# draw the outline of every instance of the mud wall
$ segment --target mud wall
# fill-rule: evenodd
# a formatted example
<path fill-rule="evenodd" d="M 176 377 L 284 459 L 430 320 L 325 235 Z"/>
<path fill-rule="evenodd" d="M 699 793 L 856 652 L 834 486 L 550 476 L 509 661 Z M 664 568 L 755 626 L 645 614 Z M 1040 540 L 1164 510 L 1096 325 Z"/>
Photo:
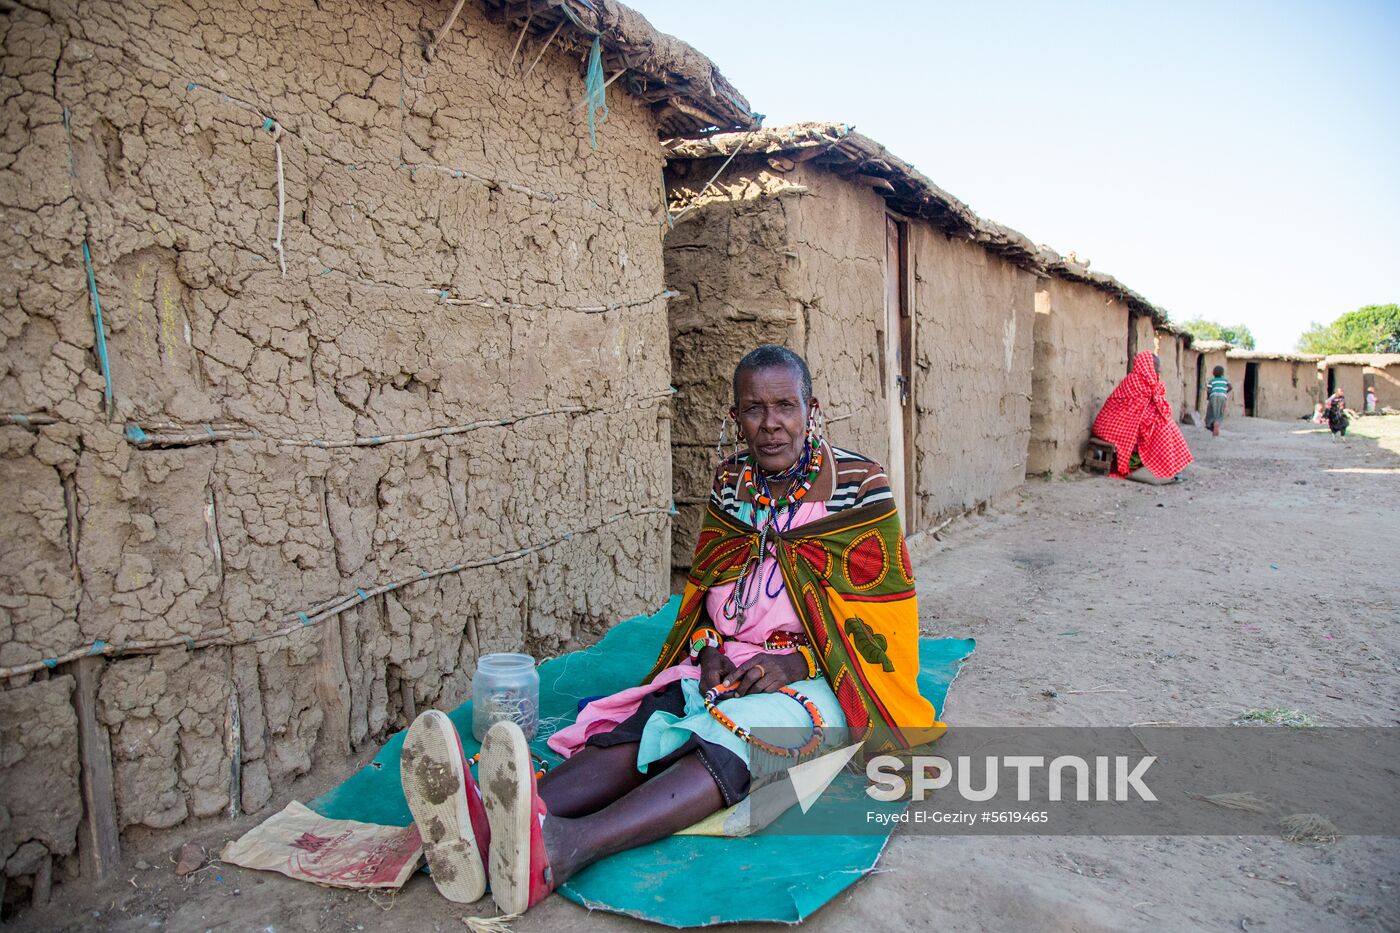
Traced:
<path fill-rule="evenodd" d="M 1200 351 L 1193 349 L 1183 349 L 1182 353 L 1183 363 L 1182 414 L 1190 410 L 1201 410 L 1198 391 L 1202 381 L 1199 367 L 1201 355 Z"/>
<path fill-rule="evenodd" d="M 889 454 L 889 417 L 884 389 L 886 204 L 868 185 L 847 181 L 801 162 L 781 172 L 761 157 L 739 156 L 704 202 L 679 220 L 666 238 L 666 283 L 682 295 L 671 303 L 672 374 L 677 388 L 673 478 L 678 516 L 672 552 L 675 585 L 688 567 L 714 465 L 719 419 L 730 406 L 732 368 L 743 353 L 762 342 L 784 343 L 805 354 L 813 370 L 814 388 L 826 411 L 831 441 L 884 462 Z M 953 512 L 970 509 L 1022 483 L 1029 435 L 1035 276 L 969 243 L 951 240 L 930 225 L 909 220 L 911 309 L 914 316 L 915 528 Z M 677 161 L 668 167 L 667 183 L 675 198 L 697 189 L 720 167 L 717 160 Z"/>
<path fill-rule="evenodd" d="M 792 183 L 806 187 L 812 194 L 789 201 L 790 248 L 798 255 L 792 264 L 794 295 L 816 394 L 824 406 L 829 425 L 828 436 L 835 445 L 864 454 L 883 464 L 888 463 L 890 440 L 888 401 L 884 387 L 886 207 L 884 200 L 868 185 L 843 181 L 803 162 L 784 177 Z M 910 222 L 912 238 L 928 229 Z"/>
<path fill-rule="evenodd" d="M 1122 363 L 1126 356 L 1128 306 L 1089 285 L 1058 278 L 1042 279 L 1035 294 L 1034 353 L 1027 474 L 1062 471 L 1080 464 L 1093 420 L 1107 397 L 1123 376 Z"/>
<path fill-rule="evenodd" d="M 812 370 L 815 396 L 823 403 L 832 442 L 881 460 L 888 454 L 888 424 L 880 374 L 884 313 L 884 201 L 866 187 L 848 184 L 802 163 L 785 172 L 774 171 L 764 157 L 735 158 L 701 206 L 686 213 L 666 236 L 666 284 L 680 295 L 671 302 L 672 375 L 677 391 L 672 429 L 674 494 L 678 511 L 672 545 L 673 586 L 679 586 L 689 565 L 717 458 L 715 447 L 721 419 L 732 404 L 731 378 L 734 366 L 745 353 L 763 343 L 783 344 L 805 355 Z M 698 162 L 676 161 L 668 169 L 668 188 L 676 192 L 700 187 L 720 165 L 718 159 Z"/>
<path fill-rule="evenodd" d="M 1161 377 L 1167 392 L 1167 396 L 1175 419 L 1179 420 L 1186 407 L 1187 362 L 1182 338 L 1178 335 L 1165 330 L 1155 330 L 1155 337 L 1158 355 L 1161 362 Z M 1190 374 L 1194 380 L 1194 370 Z"/>
<path fill-rule="evenodd" d="M 1125 374 L 1131 371 L 1132 361 L 1136 354 L 1145 350 L 1155 352 L 1156 346 L 1156 334 L 1151 317 L 1146 315 L 1133 314 L 1128 323 L 1128 350 L 1123 368 Z"/>
<path fill-rule="evenodd" d="M 1171 406 L 1174 418 L 1179 418 L 1181 410 L 1180 397 L 1182 374 L 1179 342 L 1172 333 L 1155 330 L 1156 351 L 1161 364 L 1159 375 L 1165 387 L 1168 401 Z"/>
<path fill-rule="evenodd" d="M 1294 420 L 1312 413 L 1316 403 L 1326 398 L 1318 396 L 1317 366 L 1315 362 L 1281 360 L 1259 360 L 1258 381 L 1255 403 L 1255 417 L 1279 420 Z"/>
<path fill-rule="evenodd" d="M 1373 374 L 1378 406 L 1400 409 L 1400 359 L 1387 366 L 1365 367 L 1362 374 L 1368 372 Z M 1356 404 L 1357 411 L 1364 410 L 1364 389 Z"/>
<path fill-rule="evenodd" d="M 1335 388 L 1345 391 L 1347 408 L 1360 412 L 1364 406 L 1364 374 L 1366 367 L 1360 364 L 1346 363 L 1330 364 Z M 1377 392 L 1378 404 L 1385 404 L 1381 391 L 1384 380 L 1377 378 Z M 1327 384 L 1324 380 L 1324 391 Z"/>
<path fill-rule="evenodd" d="M 655 126 L 641 105 L 614 90 L 595 153 L 576 105 L 584 91 L 579 60 L 551 50 L 528 77 L 510 60 L 515 38 L 470 3 L 429 64 L 420 37 L 440 25 L 446 8 L 421 2 L 143 2 L 21 5 L 3 19 L 6 137 L 0 167 L 0 235 L 8 262 L 1 285 L 0 413 L 25 416 L 0 429 L 6 495 L 0 520 L 0 666 L 28 666 L 100 643 L 179 645 L 108 663 L 97 691 L 100 719 L 111 732 L 119 826 L 164 829 L 190 818 L 261 808 L 300 775 L 387 735 L 417 709 L 462 701 L 478 652 L 513 648 L 548 655 L 664 598 L 670 521 L 669 380 Z M 1 845 L 71 853 L 71 826 L 12 809 Z M 88 244 L 110 365 L 112 414 L 108 417 L 83 250 Z M 58 691 L 44 670 L 4 681 L 6 709 L 28 708 L 24 691 Z M 67 813 L 77 793 L 64 778 L 45 805 Z M 68 727 L 56 714 L 43 742 L 66 743 Z M 278 143 L 285 182 L 279 232 Z M 346 612 L 318 612 L 348 594 Z"/>
<path fill-rule="evenodd" d="M 669 327 L 675 417 L 671 427 L 673 495 L 677 510 L 669 554 L 678 587 L 689 567 L 717 460 L 716 447 L 721 421 L 732 405 L 731 376 L 737 361 L 757 344 L 776 343 L 803 351 L 801 307 L 794 293 L 786 200 L 794 195 L 760 197 L 756 192 L 710 202 L 678 219 L 665 240 L 665 281 L 678 295 L 670 302 Z M 719 165 L 701 164 L 693 174 L 708 178 Z M 668 188 L 683 186 L 687 178 L 674 176 L 675 165 L 668 176 Z M 748 166 L 740 164 L 735 179 L 746 176 Z"/>
<path fill-rule="evenodd" d="M 913 307 L 916 318 L 913 390 L 917 416 L 914 477 L 917 506 L 914 530 L 933 528 L 944 516 L 971 509 L 1023 483 L 1030 437 L 1036 276 L 969 242 L 953 239 L 921 225 L 913 233 Z"/>

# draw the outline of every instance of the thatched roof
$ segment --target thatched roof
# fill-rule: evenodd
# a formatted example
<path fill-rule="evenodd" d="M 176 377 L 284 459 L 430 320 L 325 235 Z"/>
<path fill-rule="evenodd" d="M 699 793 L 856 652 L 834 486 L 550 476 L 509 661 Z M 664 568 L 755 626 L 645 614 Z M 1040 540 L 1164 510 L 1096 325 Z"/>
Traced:
<path fill-rule="evenodd" d="M 1328 366 L 1337 365 L 1362 365 L 1377 368 L 1384 368 L 1392 366 L 1400 366 L 1400 354 L 1392 354 L 1377 353 L 1373 354 L 1353 354 L 1331 355 L 1325 357 L 1325 362 Z"/>
<path fill-rule="evenodd" d="M 892 209 L 901 214 L 926 221 L 950 235 L 970 240 L 1022 267 L 1041 275 L 1081 282 L 1110 293 L 1124 301 L 1135 314 L 1150 315 L 1158 327 L 1167 324 L 1167 313 L 1112 277 L 1069 261 L 1054 251 L 1035 244 L 1019 231 L 978 216 L 971 208 L 877 142 L 840 123 L 808 122 L 779 127 L 756 129 L 750 132 L 714 134 L 701 139 L 675 139 L 664 144 L 672 160 L 728 157 L 741 149 L 745 154 L 790 155 L 793 161 L 808 161 L 843 178 L 874 187 Z"/>
<path fill-rule="evenodd" d="M 601 38 L 605 76 L 650 105 L 659 122 L 661 138 L 685 137 L 709 132 L 745 129 L 756 126 L 759 119 L 743 96 L 722 76 L 713 62 L 686 43 L 656 30 L 640 13 L 612 0 L 481 0 L 492 18 L 505 23 L 513 30 L 527 29 L 540 42 L 553 35 L 553 44 L 584 54 L 597 36 Z"/>
<path fill-rule="evenodd" d="M 1271 352 L 1232 348 L 1227 353 L 1227 358 L 1252 361 L 1272 361 L 1317 363 L 1324 359 L 1323 355 L 1313 354 Z"/>
<path fill-rule="evenodd" d="M 1229 351 L 1234 349 L 1234 345 L 1226 341 L 1218 340 L 1199 340 L 1194 342 L 1193 349 L 1203 352 L 1212 352 Z"/>

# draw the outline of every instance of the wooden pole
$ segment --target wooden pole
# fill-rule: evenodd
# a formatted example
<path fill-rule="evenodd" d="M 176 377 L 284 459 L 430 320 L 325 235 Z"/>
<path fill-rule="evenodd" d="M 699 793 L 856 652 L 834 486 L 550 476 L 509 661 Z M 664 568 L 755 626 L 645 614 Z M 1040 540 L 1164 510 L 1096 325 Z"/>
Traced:
<path fill-rule="evenodd" d="M 76 683 L 73 699 L 78 720 L 81 787 L 85 811 L 78 830 L 78 844 L 82 876 L 92 881 L 102 881 L 112 873 L 120 858 L 120 845 L 115 808 L 113 771 L 109 735 L 97 716 L 97 685 L 106 660 L 101 657 L 87 657 L 75 661 L 73 667 Z"/>

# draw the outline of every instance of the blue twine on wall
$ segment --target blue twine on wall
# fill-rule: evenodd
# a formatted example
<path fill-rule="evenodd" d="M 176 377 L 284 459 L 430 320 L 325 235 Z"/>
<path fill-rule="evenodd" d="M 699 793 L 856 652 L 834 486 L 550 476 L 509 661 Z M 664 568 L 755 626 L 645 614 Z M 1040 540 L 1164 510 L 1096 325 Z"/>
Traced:
<path fill-rule="evenodd" d="M 132 423 L 126 430 L 125 434 L 128 441 L 139 444 L 146 439 L 146 434 L 142 428 L 138 425 Z"/>
<path fill-rule="evenodd" d="M 310 625 L 311 623 L 310 619 L 307 613 L 303 611 L 299 611 L 297 614 L 303 625 Z"/>
<path fill-rule="evenodd" d="M 588 120 L 591 148 L 597 151 L 596 124 L 607 121 L 608 113 L 606 98 L 606 87 L 603 71 L 601 45 L 601 38 L 595 36 L 589 55 L 585 86 L 585 100 L 588 111 Z M 597 110 L 601 110 L 601 118 L 597 117 Z"/>
<path fill-rule="evenodd" d="M 113 398 L 113 390 L 100 302 L 98 295 L 90 250 L 88 242 L 85 238 L 82 246 L 84 260 L 94 311 L 96 347 L 101 369 L 105 383 L 104 400 L 109 416 L 112 410 Z"/>
<path fill-rule="evenodd" d="M 70 177 L 77 178 L 75 155 L 72 142 L 71 117 L 69 108 L 64 107 L 63 112 L 63 121 L 68 143 L 69 165 Z"/>
<path fill-rule="evenodd" d="M 107 644 L 104 640 L 99 639 L 94 641 L 89 653 L 91 655 L 101 655 Z"/>
<path fill-rule="evenodd" d="M 47 658 L 42 660 L 42 662 L 47 668 L 54 669 L 57 665 L 57 660 L 54 658 Z"/>
<path fill-rule="evenodd" d="M 356 588 L 355 592 L 359 597 L 362 602 L 366 602 L 368 598 L 368 595 L 364 589 L 360 588 Z"/>

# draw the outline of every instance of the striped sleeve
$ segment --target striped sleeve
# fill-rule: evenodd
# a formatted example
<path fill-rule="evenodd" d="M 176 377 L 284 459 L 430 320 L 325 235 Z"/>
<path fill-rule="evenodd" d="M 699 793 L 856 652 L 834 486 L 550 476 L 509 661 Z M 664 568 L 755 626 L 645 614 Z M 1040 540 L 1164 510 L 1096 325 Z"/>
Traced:
<path fill-rule="evenodd" d="M 880 464 L 856 452 L 832 447 L 836 468 L 835 489 L 827 507 L 831 513 L 883 501 L 892 501 L 893 497 L 886 474 Z"/>

